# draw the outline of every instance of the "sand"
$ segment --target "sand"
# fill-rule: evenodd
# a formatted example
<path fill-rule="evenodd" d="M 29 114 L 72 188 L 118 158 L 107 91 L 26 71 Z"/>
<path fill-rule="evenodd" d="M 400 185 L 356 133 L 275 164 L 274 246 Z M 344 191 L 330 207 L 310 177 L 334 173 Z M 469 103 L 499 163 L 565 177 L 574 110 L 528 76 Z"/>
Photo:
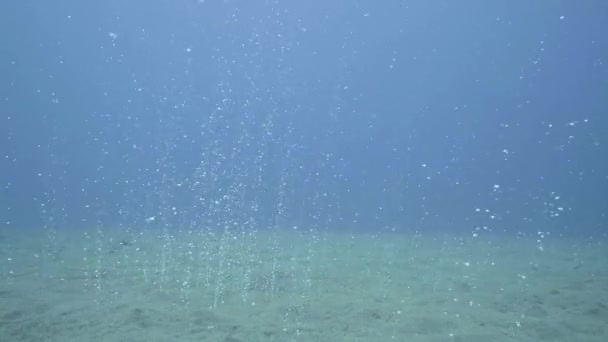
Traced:
<path fill-rule="evenodd" d="M 482 234 L 478 236 L 412 232 L 374 235 L 354 232 L 339 232 L 298 229 L 277 229 L 254 233 L 228 229 L 224 231 L 146 228 L 97 228 L 74 230 L 50 229 L 4 230 L 0 234 L 0 341 L 355 341 L 608 341 L 608 244 L 602 240 L 547 237 Z"/>

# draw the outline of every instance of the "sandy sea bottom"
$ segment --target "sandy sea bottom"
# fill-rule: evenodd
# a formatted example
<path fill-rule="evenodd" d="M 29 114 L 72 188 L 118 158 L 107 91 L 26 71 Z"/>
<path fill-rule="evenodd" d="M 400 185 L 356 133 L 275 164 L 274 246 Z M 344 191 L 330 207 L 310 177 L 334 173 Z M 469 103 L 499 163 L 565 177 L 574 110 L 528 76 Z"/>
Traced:
<path fill-rule="evenodd" d="M 481 236 L 407 233 L 376 235 L 288 229 L 258 232 L 187 230 L 113 229 L 99 227 L 75 231 L 47 230 L 4 230 L 0 234 L 0 341 L 392 341 L 608 341 L 608 245 L 606 241 L 569 239 L 486 235 Z"/>

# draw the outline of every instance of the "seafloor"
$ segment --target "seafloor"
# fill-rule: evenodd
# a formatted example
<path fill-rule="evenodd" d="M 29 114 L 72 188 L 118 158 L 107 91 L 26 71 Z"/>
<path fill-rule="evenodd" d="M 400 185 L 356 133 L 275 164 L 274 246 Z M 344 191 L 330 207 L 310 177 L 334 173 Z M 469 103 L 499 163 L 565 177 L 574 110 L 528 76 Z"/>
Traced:
<path fill-rule="evenodd" d="M 204 230 L 112 229 L 99 227 L 79 230 L 3 230 L 0 234 L 0 341 L 223 341 L 227 342 L 250 341 L 464 341 L 468 342 L 507 341 L 608 341 L 608 243 L 602 240 L 530 236 L 421 234 L 413 233 L 369 235 L 361 233 L 292 229 L 257 232 L 242 232 L 234 229 L 212 232 Z"/>

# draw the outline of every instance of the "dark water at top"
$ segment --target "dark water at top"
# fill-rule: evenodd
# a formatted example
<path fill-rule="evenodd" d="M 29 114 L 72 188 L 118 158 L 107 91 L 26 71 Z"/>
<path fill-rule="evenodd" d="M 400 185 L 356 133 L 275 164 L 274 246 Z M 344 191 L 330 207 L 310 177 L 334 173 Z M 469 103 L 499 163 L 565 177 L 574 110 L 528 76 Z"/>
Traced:
<path fill-rule="evenodd" d="M 481 227 L 510 234 L 549 231 L 553 234 L 605 236 L 608 207 L 608 38 L 608 3 L 601 1 L 219 1 L 112 1 L 4 1 L 0 7 L 0 103 L 0 218 L 4 227 L 67 227 L 159 224 L 168 227 L 220 227 L 229 224 L 250 229 L 284 226 L 381 231 L 440 230 L 468 232 Z"/>

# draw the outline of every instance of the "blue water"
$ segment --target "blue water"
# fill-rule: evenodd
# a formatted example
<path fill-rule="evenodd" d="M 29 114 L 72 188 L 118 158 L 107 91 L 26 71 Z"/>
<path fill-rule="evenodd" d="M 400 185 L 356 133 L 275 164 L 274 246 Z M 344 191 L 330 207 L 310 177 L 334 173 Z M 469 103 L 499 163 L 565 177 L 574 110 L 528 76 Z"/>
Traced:
<path fill-rule="evenodd" d="M 604 1 L 499 2 L 487 1 L 217 1 L 23 1 L 4 1 L 0 6 L 0 95 L 0 224 L 6 228 L 106 226 L 156 224 L 169 228 L 188 226 L 221 227 L 229 223 L 250 229 L 297 226 L 333 230 L 407 231 L 411 230 L 468 232 L 481 227 L 511 235 L 550 231 L 554 235 L 605 236 L 608 207 L 608 99 L 608 4 Z"/>

